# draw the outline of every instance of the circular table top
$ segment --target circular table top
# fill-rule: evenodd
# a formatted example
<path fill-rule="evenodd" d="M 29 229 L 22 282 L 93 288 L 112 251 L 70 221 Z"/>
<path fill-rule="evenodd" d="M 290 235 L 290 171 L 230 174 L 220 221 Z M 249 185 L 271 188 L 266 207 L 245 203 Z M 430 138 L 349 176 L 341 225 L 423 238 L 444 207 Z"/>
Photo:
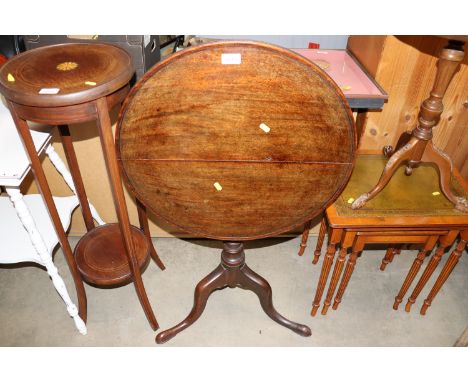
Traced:
<path fill-rule="evenodd" d="M 83 43 L 73 43 L 43 47 L 27 51 L 8 60 L 0 69 L 0 91 L 7 99 L 20 104 L 31 106 L 50 107 L 71 105 L 88 102 L 109 94 L 119 89 L 128 83 L 134 72 L 131 58 L 127 52 L 119 47 L 107 44 Z"/>
<path fill-rule="evenodd" d="M 306 58 L 288 50 L 263 43 L 243 41 L 223 41 L 199 46 L 178 52 L 155 66 L 141 78 L 128 95 L 120 114 L 117 128 L 118 156 L 129 187 L 154 214 L 192 234 L 223 240 L 248 240 L 281 234 L 307 221 L 322 212 L 339 194 L 349 179 L 353 167 L 356 145 L 356 133 L 351 111 L 341 91 L 331 78 Z"/>

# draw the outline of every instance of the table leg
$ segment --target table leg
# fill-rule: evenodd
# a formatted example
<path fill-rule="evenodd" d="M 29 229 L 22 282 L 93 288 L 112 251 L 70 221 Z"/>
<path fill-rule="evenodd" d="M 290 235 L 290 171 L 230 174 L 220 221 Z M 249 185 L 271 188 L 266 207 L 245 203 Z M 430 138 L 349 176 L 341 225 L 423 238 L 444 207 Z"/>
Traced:
<path fill-rule="evenodd" d="M 446 235 L 440 238 L 440 244 L 435 253 L 431 258 L 422 275 L 411 295 L 405 307 L 405 312 L 410 312 L 411 307 L 414 303 L 422 290 L 433 273 L 440 261 L 447 247 L 451 246 L 458 235 L 460 231 L 456 230 L 455 231 L 451 231 Z"/>
<path fill-rule="evenodd" d="M 455 267 L 458 262 L 461 255 L 467 244 L 468 240 L 468 231 L 464 231 L 460 240 L 455 250 L 452 252 L 442 270 L 429 294 L 425 300 L 421 309 L 420 314 L 425 315 L 428 308 L 431 306 L 432 302 L 447 279 Z"/>
<path fill-rule="evenodd" d="M 60 166 L 63 162 L 57 160 L 58 155 L 51 160 L 55 165 L 54 160 L 57 161 L 58 166 L 62 168 L 59 170 L 69 186 L 78 197 L 85 225 L 88 232 L 94 228 L 94 223 L 90 208 L 79 167 L 73 145 L 71 134 L 67 125 L 58 126 L 65 155 L 71 172 L 65 171 L 66 170 L 65 166 Z M 71 174 L 72 179 L 67 177 Z M 52 145 L 48 146 L 52 148 Z"/>
<path fill-rule="evenodd" d="M 397 310 L 399 305 L 404 297 L 407 291 L 414 280 L 428 252 L 432 251 L 438 239 L 438 236 L 430 236 L 426 242 L 421 250 L 416 257 L 410 269 L 400 290 L 398 294 L 395 298 L 395 301 L 393 307 L 394 310 Z"/>
<path fill-rule="evenodd" d="M 68 170 L 60 157 L 56 152 L 52 145 L 50 144 L 45 151 L 49 159 L 56 169 L 62 176 L 65 182 L 75 195 L 79 196 L 76 190 L 72 175 Z M 94 206 L 90 203 L 85 194 L 84 200 L 88 201 L 82 205 L 87 205 L 91 213 L 92 218 L 100 225 L 104 225 L 105 223 L 102 219 L 97 211 Z M 81 200 L 80 205 L 81 207 Z"/>
<path fill-rule="evenodd" d="M 320 307 L 320 302 L 327 282 L 331 267 L 332 266 L 336 250 L 336 245 L 340 242 L 343 231 L 342 229 L 335 229 L 331 228 L 329 243 L 322 267 L 319 279 L 317 286 L 315 297 L 313 303 L 311 313 L 312 316 L 315 316 L 319 307 Z"/>
<path fill-rule="evenodd" d="M 409 142 L 391 156 L 376 186 L 370 191 L 357 198 L 352 205 L 352 209 L 358 209 L 382 190 L 388 182 L 399 165 L 404 161 L 407 165 L 405 173 L 410 176 L 413 168 L 421 162 L 433 162 L 438 169 L 441 190 L 450 201 L 455 204 L 455 208 L 465 212 L 468 212 L 468 202 L 466 198 L 454 195 L 450 188 L 450 181 L 452 169 L 451 159 L 432 144 L 433 128 L 439 121 L 444 108 L 442 101 L 447 89 L 455 74 L 459 69 L 464 57 L 463 47 L 464 42 L 449 39 L 449 44 L 440 52 L 437 64 L 437 71 L 432 89 L 429 98 L 425 99 L 420 107 L 417 126 L 412 131 L 412 136 Z"/>
<path fill-rule="evenodd" d="M 101 143 L 109 177 L 120 228 L 129 265 L 133 278 L 135 288 L 141 304 L 148 320 L 153 330 L 157 330 L 159 326 L 148 299 L 141 276 L 141 272 L 134 252 L 134 246 L 130 228 L 130 224 L 117 160 L 111 123 L 106 98 L 104 97 L 95 101 L 98 118 L 98 125 Z"/>
<path fill-rule="evenodd" d="M 317 243 L 316 248 L 314 253 L 314 257 L 312 263 L 315 264 L 317 263 L 321 254 L 321 250 L 326 232 L 327 228 L 327 224 L 326 217 L 324 216 L 321 222 L 319 233 L 317 240 Z"/>
<path fill-rule="evenodd" d="M 331 280 L 329 286 L 327 294 L 321 314 L 325 316 L 327 312 L 332 300 L 339 280 L 341 276 L 348 248 L 352 247 L 354 240 L 356 236 L 356 232 L 347 231 L 344 235 L 344 239 L 342 240 L 340 252 L 336 262 Z"/>
<path fill-rule="evenodd" d="M 422 157 L 422 161 L 432 163 L 437 166 L 439 175 L 439 182 L 440 188 L 444 195 L 454 204 L 456 209 L 464 212 L 468 212 L 468 200 L 464 197 L 455 195 L 450 186 L 452 174 L 452 161 L 448 155 L 437 148 L 432 141 L 427 144 L 426 149 Z"/>
<path fill-rule="evenodd" d="M 140 227 L 143 231 L 149 242 L 150 250 L 150 255 L 157 265 L 161 270 L 165 270 L 165 266 L 162 261 L 159 257 L 154 246 L 152 242 L 151 236 L 148 223 L 148 219 L 146 211 L 146 207 L 143 205 L 139 199 L 136 199 L 137 208 Z"/>
<path fill-rule="evenodd" d="M 52 258 L 38 230 L 28 207 L 24 201 L 23 196 L 18 188 L 14 187 L 6 187 L 6 191 L 10 198 L 20 220 L 28 234 L 31 241 L 40 259 L 41 264 L 45 266 L 48 273 L 52 280 L 54 286 L 66 305 L 69 314 L 74 319 L 75 325 L 81 334 L 85 335 L 87 332 L 86 326 L 82 319 L 79 317 L 77 308 L 71 299 L 66 288 L 65 284 L 52 260 Z"/>
<path fill-rule="evenodd" d="M 82 279 L 77 267 L 73 254 L 57 210 L 43 169 L 35 148 L 33 140 L 27 122 L 19 117 L 16 112 L 14 104 L 9 103 L 9 108 L 31 164 L 32 171 L 40 192 L 45 203 L 61 246 L 74 281 L 75 286 L 77 293 L 79 310 L 79 314 L 83 321 L 86 322 L 87 314 L 87 302 L 86 295 Z"/>
<path fill-rule="evenodd" d="M 399 247 L 391 245 L 391 246 L 388 247 L 385 255 L 382 261 L 380 268 L 381 271 L 384 271 L 387 265 L 392 262 L 395 255 L 400 253 L 401 249 Z"/>
<path fill-rule="evenodd" d="M 193 308 L 189 314 L 182 322 L 171 328 L 159 333 L 156 337 L 156 342 L 159 344 L 166 342 L 191 325 L 201 316 L 206 305 L 209 296 L 214 290 L 229 287 L 233 288 L 238 287 L 253 291 L 258 297 L 261 305 L 266 314 L 274 321 L 302 336 L 310 336 L 311 332 L 310 328 L 304 325 L 293 322 L 284 317 L 277 312 L 273 305 L 271 288 L 267 281 L 248 267 L 245 262 L 245 256 L 242 243 L 238 242 L 225 242 L 221 256 L 221 264 L 212 272 L 198 283 L 195 289 Z"/>
<path fill-rule="evenodd" d="M 365 236 L 358 236 L 355 240 L 352 247 L 352 251 L 345 268 L 344 274 L 342 279 L 336 296 L 332 308 L 334 310 L 336 310 L 341 302 L 345 291 L 354 270 L 358 255 L 361 253 L 364 248 L 365 242 Z"/>
<path fill-rule="evenodd" d="M 388 183 L 401 164 L 411 158 L 413 151 L 418 149 L 419 143 L 418 139 L 412 138 L 409 143 L 404 146 L 393 154 L 388 161 L 384 169 L 378 182 L 371 191 L 368 192 L 361 195 L 352 203 L 351 208 L 354 209 L 358 209 L 362 207 L 365 203 L 377 195 Z"/>
<path fill-rule="evenodd" d="M 311 225 L 311 221 L 309 221 L 305 223 L 305 224 L 301 239 L 301 242 L 298 254 L 300 256 L 302 256 L 307 246 L 307 241 L 309 236 Z"/>

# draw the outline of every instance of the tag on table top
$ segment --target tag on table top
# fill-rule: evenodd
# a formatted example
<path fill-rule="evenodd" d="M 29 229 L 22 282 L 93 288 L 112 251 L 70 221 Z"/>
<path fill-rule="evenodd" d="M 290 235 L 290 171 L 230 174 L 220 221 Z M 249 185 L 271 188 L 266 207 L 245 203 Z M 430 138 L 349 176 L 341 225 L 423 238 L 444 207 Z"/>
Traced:
<path fill-rule="evenodd" d="M 59 88 L 42 88 L 39 90 L 39 94 L 49 94 L 49 95 L 53 94 L 57 94 L 60 90 Z"/>
<path fill-rule="evenodd" d="M 241 64 L 241 54 L 239 53 L 224 53 L 222 54 L 221 55 L 221 63 L 223 64 L 232 65 L 236 65 Z"/>

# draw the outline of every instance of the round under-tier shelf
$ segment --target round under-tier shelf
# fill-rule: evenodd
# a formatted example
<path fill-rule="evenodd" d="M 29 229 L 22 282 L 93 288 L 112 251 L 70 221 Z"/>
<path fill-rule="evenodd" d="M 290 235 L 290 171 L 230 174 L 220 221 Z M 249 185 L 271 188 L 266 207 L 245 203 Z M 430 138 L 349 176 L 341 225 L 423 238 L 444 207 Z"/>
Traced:
<path fill-rule="evenodd" d="M 117 223 L 99 226 L 90 231 L 84 236 L 80 240 L 75 248 L 74 253 L 78 268 L 83 278 L 86 282 L 94 285 L 107 287 L 112 286 L 119 286 L 131 281 L 132 277 L 124 246 L 120 229 Z M 135 249 L 135 256 L 142 271 L 148 263 L 150 252 L 149 242 L 141 230 L 131 225 L 132 236 Z"/>

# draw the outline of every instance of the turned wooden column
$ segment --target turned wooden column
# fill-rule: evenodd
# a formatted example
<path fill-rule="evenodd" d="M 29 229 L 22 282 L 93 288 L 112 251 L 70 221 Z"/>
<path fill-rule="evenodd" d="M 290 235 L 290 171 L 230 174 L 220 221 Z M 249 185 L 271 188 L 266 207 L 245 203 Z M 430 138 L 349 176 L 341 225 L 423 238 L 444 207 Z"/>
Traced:
<path fill-rule="evenodd" d="M 437 72 L 433 87 L 428 98 L 421 104 L 417 125 L 413 130 L 410 136 L 403 134 L 399 141 L 395 152 L 387 147 L 384 152 L 391 155 L 378 182 L 372 190 L 359 196 L 352 204 L 353 209 L 361 208 L 367 201 L 375 197 L 388 183 L 400 165 L 406 164 L 406 175 L 411 175 L 413 169 L 423 162 L 432 163 L 437 168 L 439 175 L 440 188 L 443 194 L 454 204 L 455 208 L 461 211 L 468 212 L 468 202 L 464 197 L 455 195 L 452 190 L 450 184 L 452 173 L 452 161 L 447 155 L 432 143 L 433 129 L 437 124 L 443 111 L 443 98 L 449 85 L 458 69 L 464 57 L 463 42 L 450 40 L 449 45 L 440 52 L 437 68 Z"/>

